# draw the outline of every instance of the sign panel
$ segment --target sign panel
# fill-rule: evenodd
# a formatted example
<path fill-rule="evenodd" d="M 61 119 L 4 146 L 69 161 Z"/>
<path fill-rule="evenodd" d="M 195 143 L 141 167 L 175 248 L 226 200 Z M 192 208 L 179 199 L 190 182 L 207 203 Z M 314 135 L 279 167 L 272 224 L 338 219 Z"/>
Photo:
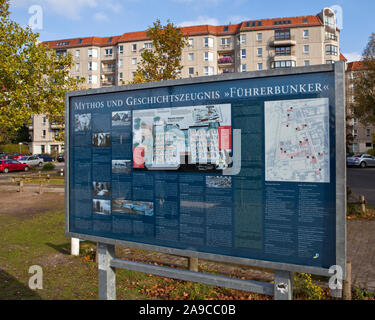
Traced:
<path fill-rule="evenodd" d="M 272 267 L 293 271 L 309 269 L 318 273 L 345 260 L 345 229 L 341 201 L 345 201 L 344 192 L 340 200 L 337 179 L 339 174 L 337 153 L 344 148 L 344 115 L 336 112 L 345 106 L 337 98 L 338 78 L 337 66 L 296 68 L 291 71 L 269 71 L 232 76 L 210 77 L 72 93 L 67 95 L 67 142 L 68 152 L 67 171 L 67 234 L 90 240 L 127 245 L 178 254 L 193 253 L 202 258 Z"/>

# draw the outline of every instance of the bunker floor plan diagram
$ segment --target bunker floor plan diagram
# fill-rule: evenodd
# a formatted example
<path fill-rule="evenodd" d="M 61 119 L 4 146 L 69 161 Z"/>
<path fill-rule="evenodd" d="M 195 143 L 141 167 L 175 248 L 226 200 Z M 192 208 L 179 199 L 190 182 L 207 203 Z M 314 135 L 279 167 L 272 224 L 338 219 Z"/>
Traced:
<path fill-rule="evenodd" d="M 329 100 L 325 98 L 317 99 L 289 100 L 265 102 L 265 139 L 266 167 L 265 171 L 266 181 L 283 182 L 296 182 L 329 183 L 330 179 L 329 142 Z"/>

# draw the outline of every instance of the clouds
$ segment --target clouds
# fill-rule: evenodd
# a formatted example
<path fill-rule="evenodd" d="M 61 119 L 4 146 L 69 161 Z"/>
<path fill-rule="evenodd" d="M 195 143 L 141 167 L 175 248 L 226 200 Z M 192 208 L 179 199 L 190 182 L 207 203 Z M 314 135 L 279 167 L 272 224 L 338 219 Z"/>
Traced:
<path fill-rule="evenodd" d="M 188 21 L 184 21 L 178 24 L 179 27 L 193 26 L 202 25 L 219 25 L 219 21 L 215 18 L 211 18 L 206 16 L 199 16 L 197 19 Z M 181 1 L 195 1 L 193 0 L 178 0 Z"/>
<path fill-rule="evenodd" d="M 353 52 L 351 53 L 343 53 L 344 57 L 349 61 L 347 62 L 359 61 L 363 59 L 361 58 L 363 58 L 361 53 L 357 52 Z"/>
<path fill-rule="evenodd" d="M 92 15 L 95 20 L 103 21 L 107 19 L 107 14 L 111 14 L 120 12 L 122 10 L 122 6 L 118 0 L 108 0 L 104 1 L 96 0 L 11 0 L 11 7 L 27 7 L 36 4 L 41 5 L 46 12 L 50 11 L 62 16 L 71 20 L 80 20 L 83 14 L 90 10 L 93 11 Z"/>

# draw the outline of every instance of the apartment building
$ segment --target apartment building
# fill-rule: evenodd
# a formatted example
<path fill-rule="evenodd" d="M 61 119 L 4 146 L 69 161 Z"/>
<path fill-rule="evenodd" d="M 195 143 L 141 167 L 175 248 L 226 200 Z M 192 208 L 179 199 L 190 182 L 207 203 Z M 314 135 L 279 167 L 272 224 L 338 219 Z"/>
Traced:
<path fill-rule="evenodd" d="M 208 25 L 185 27 L 181 28 L 182 32 L 188 36 L 189 45 L 184 48 L 181 58 L 183 68 L 181 78 L 216 75 L 225 73 L 240 72 L 314 65 L 330 63 L 340 60 L 339 31 L 336 25 L 335 13 L 330 8 L 324 8 L 319 14 L 310 16 L 256 20 L 243 22 L 238 24 L 215 26 Z M 45 43 L 59 55 L 72 54 L 74 61 L 74 65 L 71 71 L 71 75 L 78 78 L 85 78 L 84 87 L 88 89 L 101 87 L 121 85 L 132 81 L 142 54 L 143 50 L 152 50 L 152 42 L 147 36 L 145 31 L 126 33 L 120 36 L 104 37 L 93 37 L 51 41 Z M 33 153 L 39 153 L 40 149 L 39 145 L 33 137 Z M 34 120 L 34 136 L 39 137 L 41 133 Z M 49 145 L 46 144 L 45 152 L 50 152 Z"/>
<path fill-rule="evenodd" d="M 368 123 L 361 122 L 355 117 L 354 113 L 353 104 L 355 101 L 354 81 L 358 73 L 366 72 L 366 68 L 363 62 L 352 62 L 347 64 L 346 79 L 346 100 L 348 120 L 347 127 L 348 130 L 347 135 L 351 138 L 348 145 L 350 153 L 367 153 L 369 149 L 374 149 L 372 134 L 375 134 L 375 126 Z"/>

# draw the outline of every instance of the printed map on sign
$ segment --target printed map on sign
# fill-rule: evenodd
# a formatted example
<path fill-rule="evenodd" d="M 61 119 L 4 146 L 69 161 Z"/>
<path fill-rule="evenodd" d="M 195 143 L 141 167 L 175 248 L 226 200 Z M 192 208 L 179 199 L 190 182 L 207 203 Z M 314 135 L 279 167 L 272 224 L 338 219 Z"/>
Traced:
<path fill-rule="evenodd" d="M 265 121 L 266 181 L 285 182 L 303 182 L 326 183 L 330 183 L 329 136 L 329 101 L 326 97 L 317 99 L 290 100 L 278 101 L 265 102 Z"/>
<path fill-rule="evenodd" d="M 135 110 L 133 114 L 133 169 L 138 170 L 160 170 L 220 172 L 228 168 L 230 159 L 232 130 L 231 125 L 231 104 L 213 105 L 188 107 Z"/>

